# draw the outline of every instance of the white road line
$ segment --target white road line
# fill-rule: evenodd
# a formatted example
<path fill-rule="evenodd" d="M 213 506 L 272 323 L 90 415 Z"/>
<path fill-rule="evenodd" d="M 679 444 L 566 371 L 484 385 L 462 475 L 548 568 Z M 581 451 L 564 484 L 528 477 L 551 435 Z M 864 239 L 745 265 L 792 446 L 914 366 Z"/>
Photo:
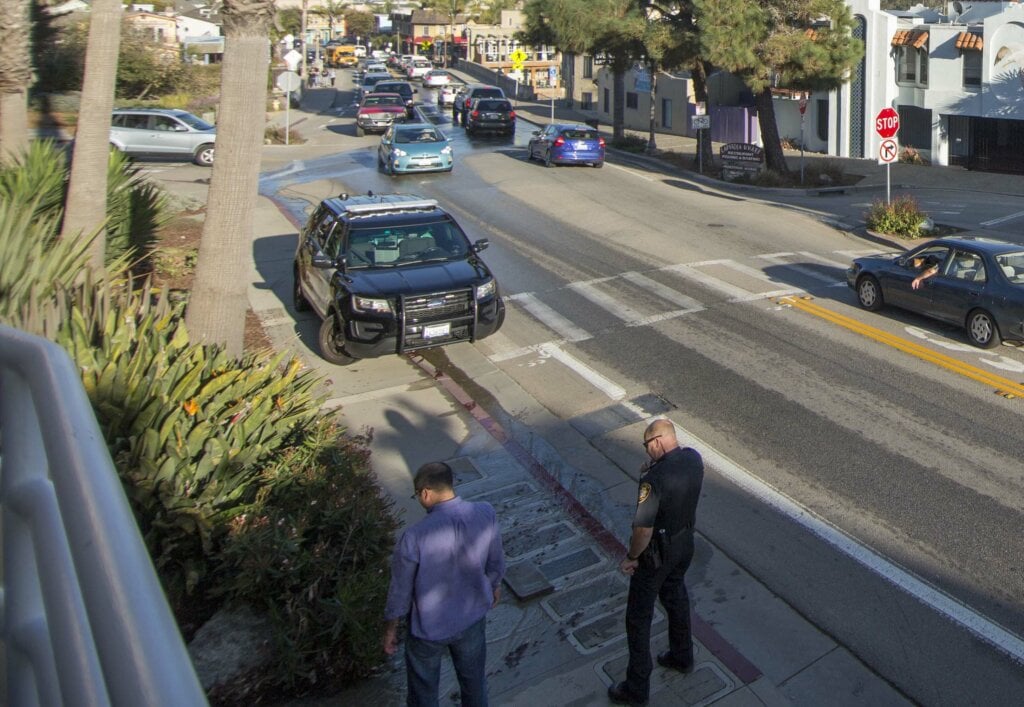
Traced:
<path fill-rule="evenodd" d="M 894 585 L 927 606 L 1024 665 L 1024 640 L 971 608 L 880 555 L 802 505 L 758 478 L 686 430 L 676 425 L 680 441 L 685 440 L 700 451 L 707 463 L 737 486 L 812 533 L 837 550 Z"/>
<path fill-rule="evenodd" d="M 799 263 L 792 263 L 786 260 L 782 257 L 778 257 L 774 255 L 761 255 L 757 257 L 771 263 L 782 266 L 813 279 L 830 284 L 837 283 L 835 278 L 819 272 Z M 785 254 L 789 256 L 795 254 Z"/>
<path fill-rule="evenodd" d="M 602 392 L 613 401 L 619 401 L 626 397 L 626 390 L 615 383 L 581 361 L 577 359 L 552 342 L 537 345 L 536 350 L 540 353 L 555 359 L 572 370 Z"/>
<path fill-rule="evenodd" d="M 799 254 L 823 264 L 835 267 L 839 269 L 844 273 L 851 263 L 831 260 L 815 253 L 806 251 L 800 251 Z"/>
<path fill-rule="evenodd" d="M 635 326 L 646 318 L 643 314 L 596 288 L 593 283 L 606 281 L 607 277 L 597 280 L 576 282 L 570 283 L 567 287 L 609 312 L 629 325 Z"/>
<path fill-rule="evenodd" d="M 636 272 L 626 272 L 621 275 L 622 278 L 654 294 L 664 300 L 678 305 L 682 308 L 647 317 L 631 325 L 636 326 L 647 325 L 688 314 L 703 311 L 704 307 L 700 302 L 644 275 Z"/>
<path fill-rule="evenodd" d="M 999 218 L 981 222 L 980 223 L 981 226 L 987 226 L 996 225 L 1001 223 L 1019 218 L 1024 217 L 1024 211 L 1021 211 Z"/>
<path fill-rule="evenodd" d="M 749 291 L 732 285 L 698 270 L 697 268 L 701 263 L 694 264 L 682 264 L 667 266 L 663 270 L 675 273 L 685 278 L 701 284 L 710 289 L 734 299 L 746 297 L 750 295 Z"/>
<path fill-rule="evenodd" d="M 532 293 L 527 292 L 508 296 L 506 299 L 514 301 L 531 314 L 543 324 L 556 333 L 564 340 L 572 342 L 581 341 L 592 338 L 592 335 L 542 302 Z"/>
<path fill-rule="evenodd" d="M 867 249 L 863 250 L 840 250 L 834 251 L 835 253 L 852 259 L 858 257 L 876 255 L 893 252 L 895 252 L 895 250 L 886 251 L 877 249 Z"/>

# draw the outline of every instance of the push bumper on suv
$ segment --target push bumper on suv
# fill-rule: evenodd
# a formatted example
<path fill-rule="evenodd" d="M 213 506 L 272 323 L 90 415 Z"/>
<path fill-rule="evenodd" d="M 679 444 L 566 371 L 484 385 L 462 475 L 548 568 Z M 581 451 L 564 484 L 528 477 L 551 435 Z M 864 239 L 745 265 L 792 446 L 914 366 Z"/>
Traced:
<path fill-rule="evenodd" d="M 356 358 L 367 358 L 383 356 L 464 341 L 474 341 L 485 338 L 498 331 L 504 322 L 505 306 L 498 293 L 486 300 L 478 301 L 474 299 L 474 287 L 446 292 L 423 295 L 403 295 L 397 301 L 397 311 L 393 313 L 375 314 L 347 311 L 345 348 L 348 354 Z"/>

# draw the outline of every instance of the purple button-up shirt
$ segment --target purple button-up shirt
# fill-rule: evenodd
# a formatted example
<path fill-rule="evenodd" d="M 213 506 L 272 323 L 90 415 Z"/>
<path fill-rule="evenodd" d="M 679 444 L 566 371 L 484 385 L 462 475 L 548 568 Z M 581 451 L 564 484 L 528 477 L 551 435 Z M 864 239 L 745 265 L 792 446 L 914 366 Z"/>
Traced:
<path fill-rule="evenodd" d="M 391 579 L 385 612 L 385 621 L 408 616 L 411 634 L 421 639 L 439 641 L 455 636 L 484 617 L 493 603 L 493 595 L 506 572 L 500 532 L 493 507 L 486 502 L 471 502 L 455 497 L 431 507 L 426 517 L 407 529 L 397 544 L 392 557 Z"/>

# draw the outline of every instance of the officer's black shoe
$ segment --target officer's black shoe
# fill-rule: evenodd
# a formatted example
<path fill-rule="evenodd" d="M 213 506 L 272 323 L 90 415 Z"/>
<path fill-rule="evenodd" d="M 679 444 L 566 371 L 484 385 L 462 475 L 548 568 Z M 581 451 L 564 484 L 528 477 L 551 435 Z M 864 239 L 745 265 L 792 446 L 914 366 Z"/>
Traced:
<path fill-rule="evenodd" d="M 694 668 L 694 662 L 685 663 L 678 661 L 673 657 L 670 651 L 657 654 L 657 661 L 660 666 L 678 671 L 685 674 L 693 673 Z"/>
<path fill-rule="evenodd" d="M 636 706 L 647 705 L 647 698 L 638 698 L 634 696 L 627 691 L 625 682 L 621 682 L 608 687 L 608 694 L 609 699 L 612 703 L 617 704 Z"/>

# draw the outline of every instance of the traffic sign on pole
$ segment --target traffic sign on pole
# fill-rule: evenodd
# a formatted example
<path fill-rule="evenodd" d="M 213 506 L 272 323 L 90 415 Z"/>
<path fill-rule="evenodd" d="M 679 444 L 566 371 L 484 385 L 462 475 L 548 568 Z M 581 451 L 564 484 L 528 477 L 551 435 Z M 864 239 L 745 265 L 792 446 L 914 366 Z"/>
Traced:
<path fill-rule="evenodd" d="M 887 138 L 882 140 L 879 150 L 879 164 L 889 164 L 897 160 L 898 154 L 898 144 L 896 140 L 891 138 Z"/>
<path fill-rule="evenodd" d="M 877 115 L 875 121 L 875 128 L 878 135 L 883 138 L 892 138 L 898 133 L 900 125 L 899 115 L 892 107 L 885 107 Z"/>

